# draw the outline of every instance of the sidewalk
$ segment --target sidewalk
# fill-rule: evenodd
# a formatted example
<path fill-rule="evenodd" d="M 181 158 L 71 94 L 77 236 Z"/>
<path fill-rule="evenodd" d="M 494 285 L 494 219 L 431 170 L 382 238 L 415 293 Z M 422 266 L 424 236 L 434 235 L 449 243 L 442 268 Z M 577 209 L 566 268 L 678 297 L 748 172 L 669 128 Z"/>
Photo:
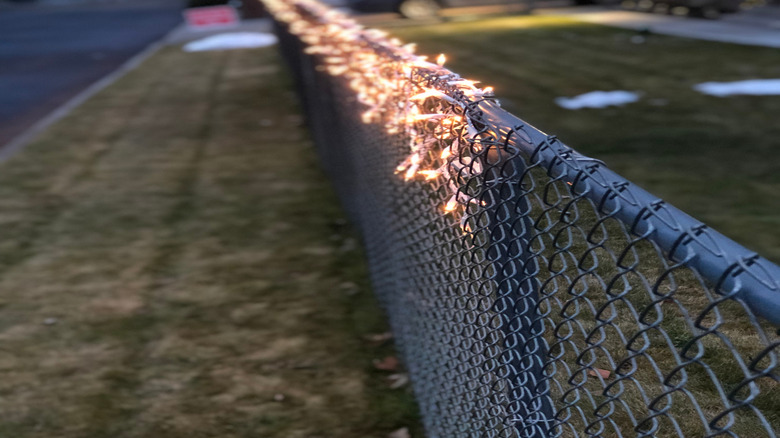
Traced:
<path fill-rule="evenodd" d="M 691 19 L 684 17 L 610 9 L 603 7 L 587 7 L 552 9 L 542 9 L 535 11 L 537 15 L 564 15 L 573 19 L 585 22 L 637 30 L 648 30 L 654 33 L 706 40 L 748 45 L 780 48 L 780 6 L 766 6 L 760 8 L 727 15 L 718 20 Z"/>

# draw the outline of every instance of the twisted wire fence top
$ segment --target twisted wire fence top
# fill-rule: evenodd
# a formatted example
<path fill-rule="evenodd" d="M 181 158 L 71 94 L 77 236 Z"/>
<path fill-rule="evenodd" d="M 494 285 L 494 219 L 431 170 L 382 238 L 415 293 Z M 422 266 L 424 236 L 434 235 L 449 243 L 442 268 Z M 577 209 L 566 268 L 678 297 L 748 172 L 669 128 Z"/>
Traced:
<path fill-rule="evenodd" d="M 443 56 L 432 63 L 384 32 L 364 29 L 350 19 L 311 0 L 263 0 L 276 21 L 282 50 L 296 77 L 320 158 L 331 176 L 345 206 L 363 236 L 375 290 L 385 307 L 409 371 L 429 437 L 621 437 L 714 436 L 775 437 L 780 425 L 780 386 L 778 372 L 780 309 L 780 268 L 608 170 L 602 162 L 582 155 L 501 109 L 490 88 L 481 88 L 445 68 Z"/>

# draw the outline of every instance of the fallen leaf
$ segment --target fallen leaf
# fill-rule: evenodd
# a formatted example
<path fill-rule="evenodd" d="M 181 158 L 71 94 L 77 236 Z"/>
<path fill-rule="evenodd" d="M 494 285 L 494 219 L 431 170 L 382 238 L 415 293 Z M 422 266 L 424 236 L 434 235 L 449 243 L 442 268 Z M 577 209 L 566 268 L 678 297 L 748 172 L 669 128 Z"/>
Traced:
<path fill-rule="evenodd" d="M 402 387 L 409 383 L 409 378 L 407 374 L 401 373 L 393 374 L 387 377 L 387 380 L 390 382 L 389 387 L 392 389 L 397 389 Z"/>
<path fill-rule="evenodd" d="M 344 282 L 339 285 L 339 288 L 345 293 L 349 296 L 352 296 L 360 292 L 360 289 L 358 285 L 352 282 Z"/>
<path fill-rule="evenodd" d="M 286 118 L 288 123 L 295 126 L 302 126 L 303 124 L 303 117 L 299 115 L 291 115 Z"/>
<path fill-rule="evenodd" d="M 363 338 L 364 339 L 375 344 L 380 345 L 389 340 L 393 338 L 393 334 L 390 332 L 381 333 L 365 335 Z"/>
<path fill-rule="evenodd" d="M 388 434 L 387 438 L 411 438 L 408 428 L 405 427 L 394 431 L 389 434 Z"/>
<path fill-rule="evenodd" d="M 594 369 L 589 369 L 587 372 L 588 375 L 594 377 L 598 377 L 599 375 L 604 379 L 608 379 L 611 375 L 610 371 L 602 369 L 596 368 L 592 368 Z"/>
<path fill-rule="evenodd" d="M 352 238 L 346 238 L 340 248 L 338 250 L 343 253 L 345 252 L 349 252 L 353 251 L 358 248 L 358 241 Z"/>
<path fill-rule="evenodd" d="M 377 359 L 374 359 L 373 364 L 376 369 L 386 371 L 393 371 L 397 370 L 400 364 L 397 358 L 393 356 L 388 356 L 381 360 Z"/>

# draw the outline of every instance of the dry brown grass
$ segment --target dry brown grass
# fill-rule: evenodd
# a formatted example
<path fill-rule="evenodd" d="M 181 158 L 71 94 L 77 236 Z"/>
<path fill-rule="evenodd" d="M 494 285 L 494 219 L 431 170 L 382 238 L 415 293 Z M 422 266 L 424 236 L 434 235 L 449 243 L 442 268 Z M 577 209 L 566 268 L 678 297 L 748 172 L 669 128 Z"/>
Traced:
<path fill-rule="evenodd" d="M 174 46 L 156 55 L 139 69 L 93 98 L 0 168 L 0 436 L 17 438 L 48 437 L 382 437 L 395 428 L 408 426 L 418 433 L 414 404 L 406 390 L 388 390 L 383 374 L 372 370 L 371 358 L 392 354 L 391 346 L 369 347 L 360 336 L 385 330 L 383 319 L 371 297 L 361 253 L 345 243 L 355 238 L 344 222 L 332 192 L 317 167 L 288 82 L 272 50 L 187 54 Z"/>

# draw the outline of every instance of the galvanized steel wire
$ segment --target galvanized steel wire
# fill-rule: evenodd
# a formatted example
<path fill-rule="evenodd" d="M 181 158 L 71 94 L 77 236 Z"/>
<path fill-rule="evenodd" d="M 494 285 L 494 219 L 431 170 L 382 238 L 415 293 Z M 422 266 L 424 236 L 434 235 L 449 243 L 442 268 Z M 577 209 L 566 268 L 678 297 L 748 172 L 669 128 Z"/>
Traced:
<path fill-rule="evenodd" d="M 461 133 L 435 126 L 388 130 L 387 124 L 361 117 L 367 110 L 348 78 L 329 70 L 328 51 L 314 50 L 300 38 L 302 28 L 341 24 L 309 1 L 275 2 L 270 9 L 275 13 L 281 49 L 294 74 L 319 155 L 354 223 L 362 233 L 375 292 L 385 307 L 414 388 L 429 437 L 691 437 L 710 436 L 775 437 L 780 425 L 780 378 L 778 372 L 780 309 L 780 268 L 744 248 L 617 175 L 599 161 L 584 156 L 500 108 L 491 95 L 464 92 L 454 74 L 424 67 L 397 71 L 415 90 L 402 88 L 385 103 L 403 108 L 414 93 L 435 90 L 421 107 L 466 119 Z M 410 142 L 428 142 L 418 153 L 441 166 L 433 178 L 403 178 L 398 163 L 409 162 Z M 408 58 L 408 53 L 361 35 L 357 27 L 349 30 L 360 50 L 373 51 L 387 66 Z M 460 209 L 442 208 L 455 198 Z M 453 148 L 447 159 L 441 148 Z"/>

